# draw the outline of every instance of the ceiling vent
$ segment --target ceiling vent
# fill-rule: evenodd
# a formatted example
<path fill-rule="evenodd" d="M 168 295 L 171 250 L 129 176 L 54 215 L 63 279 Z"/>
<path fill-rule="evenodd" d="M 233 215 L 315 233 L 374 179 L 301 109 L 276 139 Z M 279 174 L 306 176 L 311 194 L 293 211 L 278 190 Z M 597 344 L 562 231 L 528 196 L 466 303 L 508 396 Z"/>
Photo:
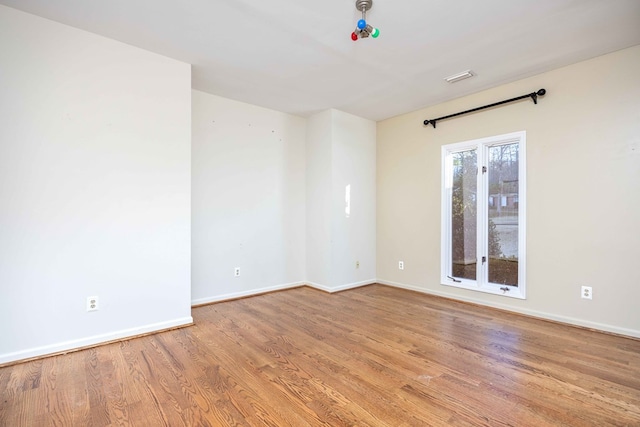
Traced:
<path fill-rule="evenodd" d="M 454 83 L 474 76 L 474 73 L 470 70 L 466 70 L 466 71 L 449 76 L 443 79 L 449 83 Z"/>

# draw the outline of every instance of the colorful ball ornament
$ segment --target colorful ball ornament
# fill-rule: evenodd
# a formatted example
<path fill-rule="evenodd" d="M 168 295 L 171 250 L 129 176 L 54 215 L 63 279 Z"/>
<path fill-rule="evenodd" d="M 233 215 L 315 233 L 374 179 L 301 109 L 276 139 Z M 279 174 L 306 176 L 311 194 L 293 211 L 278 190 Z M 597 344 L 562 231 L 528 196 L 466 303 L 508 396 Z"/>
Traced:
<path fill-rule="evenodd" d="M 360 19 L 357 23 L 357 27 L 362 30 L 362 29 L 366 28 L 367 24 L 365 20 L 364 19 Z"/>

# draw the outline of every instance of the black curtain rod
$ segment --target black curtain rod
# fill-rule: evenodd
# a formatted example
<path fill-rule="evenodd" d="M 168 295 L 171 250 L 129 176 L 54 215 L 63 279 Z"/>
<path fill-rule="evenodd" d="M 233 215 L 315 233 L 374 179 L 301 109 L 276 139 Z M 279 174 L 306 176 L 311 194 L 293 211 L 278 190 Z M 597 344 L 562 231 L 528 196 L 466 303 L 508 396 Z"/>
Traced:
<path fill-rule="evenodd" d="M 466 114 L 493 107 L 508 103 L 527 98 L 531 98 L 536 105 L 538 96 L 543 96 L 547 93 L 545 89 L 541 89 L 536 92 L 534 92 L 524 95 L 505 100 L 487 105 L 475 108 L 461 112 L 441 117 L 440 118 L 424 120 L 423 124 L 426 126 L 430 124 L 436 129 L 436 122 L 446 119 Z"/>

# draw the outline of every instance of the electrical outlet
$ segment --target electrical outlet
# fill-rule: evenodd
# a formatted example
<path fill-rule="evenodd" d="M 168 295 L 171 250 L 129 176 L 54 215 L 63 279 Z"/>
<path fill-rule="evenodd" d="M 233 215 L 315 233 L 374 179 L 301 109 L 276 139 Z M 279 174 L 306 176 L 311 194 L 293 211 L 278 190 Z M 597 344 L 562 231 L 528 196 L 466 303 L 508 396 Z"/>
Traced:
<path fill-rule="evenodd" d="M 234 271 L 234 275 L 235 277 L 239 277 L 240 275 L 240 268 L 238 267 L 236 267 Z"/>
<path fill-rule="evenodd" d="M 87 312 L 93 311 L 97 311 L 99 308 L 99 300 L 97 296 L 89 296 L 91 297 L 87 297 L 86 304 L 86 308 Z"/>
<path fill-rule="evenodd" d="M 359 269 L 360 265 L 359 261 L 356 261 L 355 267 L 357 268 L 355 269 Z"/>
<path fill-rule="evenodd" d="M 586 286 L 582 286 L 581 289 L 581 297 L 584 299 L 592 299 L 592 287 Z"/>
<path fill-rule="evenodd" d="M 404 270 L 404 263 L 403 261 L 399 261 L 398 263 L 398 267 L 400 270 Z"/>

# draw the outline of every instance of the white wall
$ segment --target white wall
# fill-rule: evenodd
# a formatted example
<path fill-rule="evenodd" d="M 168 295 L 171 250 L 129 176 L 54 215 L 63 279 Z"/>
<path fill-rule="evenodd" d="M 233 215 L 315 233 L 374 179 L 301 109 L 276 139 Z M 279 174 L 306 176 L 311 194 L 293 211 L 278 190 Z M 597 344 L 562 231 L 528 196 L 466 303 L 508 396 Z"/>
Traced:
<path fill-rule="evenodd" d="M 331 237 L 332 241 L 332 287 L 342 287 L 375 282 L 376 274 L 376 123 L 359 117 L 333 109 L 332 181 L 333 192 Z M 350 214 L 347 218 L 345 211 L 345 188 L 350 185 Z M 356 269 L 356 261 L 360 263 Z"/>
<path fill-rule="evenodd" d="M 329 291 L 335 291 L 374 282 L 376 277 L 375 262 L 375 205 L 376 131 L 374 122 L 335 110 L 329 110 L 310 117 L 307 136 L 307 280 L 314 286 Z M 345 195 L 346 186 L 350 187 L 350 213 L 347 218 Z M 356 261 L 361 266 L 356 268 Z"/>
<path fill-rule="evenodd" d="M 194 304 L 198 304 L 300 285 L 305 278 L 305 119 L 295 116 L 223 98 L 193 90 L 192 191 L 192 298 Z M 234 277 L 234 267 L 241 267 L 241 276 Z"/>
<path fill-rule="evenodd" d="M 333 110 L 327 110 L 309 117 L 307 122 L 306 145 L 306 162 L 307 166 L 306 187 L 306 281 L 315 284 L 323 284 L 327 287 L 331 282 L 331 241 L 333 202 L 332 193 L 333 189 L 332 180 L 332 162 Z"/>
<path fill-rule="evenodd" d="M 640 337 L 640 315 L 637 310 L 640 299 L 640 271 L 636 266 L 640 257 L 640 87 L 640 45 L 617 52 L 378 123 L 377 266 L 381 282 L 576 324 Z M 518 300 L 440 285 L 440 153 L 441 145 L 522 130 L 527 131 L 527 300 Z M 549 92 L 536 106 L 529 100 L 441 122 L 436 129 L 422 126 L 422 121 L 535 91 L 542 87 Z M 580 285 L 593 286 L 593 300 L 580 299 Z M 397 270 L 398 260 L 405 260 L 405 271 Z"/>
<path fill-rule="evenodd" d="M 179 62 L 85 32 L 0 6 L 0 363 L 40 355 L 191 322 L 190 309 L 190 65 Z M 100 296 L 100 310 L 90 313 L 85 310 L 87 296 Z"/>
<path fill-rule="evenodd" d="M 326 111 L 306 119 L 234 101 L 193 90 L 192 199 L 192 297 L 194 305 L 296 286 L 307 283 L 329 291 L 375 281 L 375 123 L 335 110 Z M 352 185 L 352 216 L 345 219 L 344 186 Z M 241 267 L 241 277 L 234 277 L 234 267 Z M 360 269 L 355 268 L 355 261 L 360 261 Z"/>

